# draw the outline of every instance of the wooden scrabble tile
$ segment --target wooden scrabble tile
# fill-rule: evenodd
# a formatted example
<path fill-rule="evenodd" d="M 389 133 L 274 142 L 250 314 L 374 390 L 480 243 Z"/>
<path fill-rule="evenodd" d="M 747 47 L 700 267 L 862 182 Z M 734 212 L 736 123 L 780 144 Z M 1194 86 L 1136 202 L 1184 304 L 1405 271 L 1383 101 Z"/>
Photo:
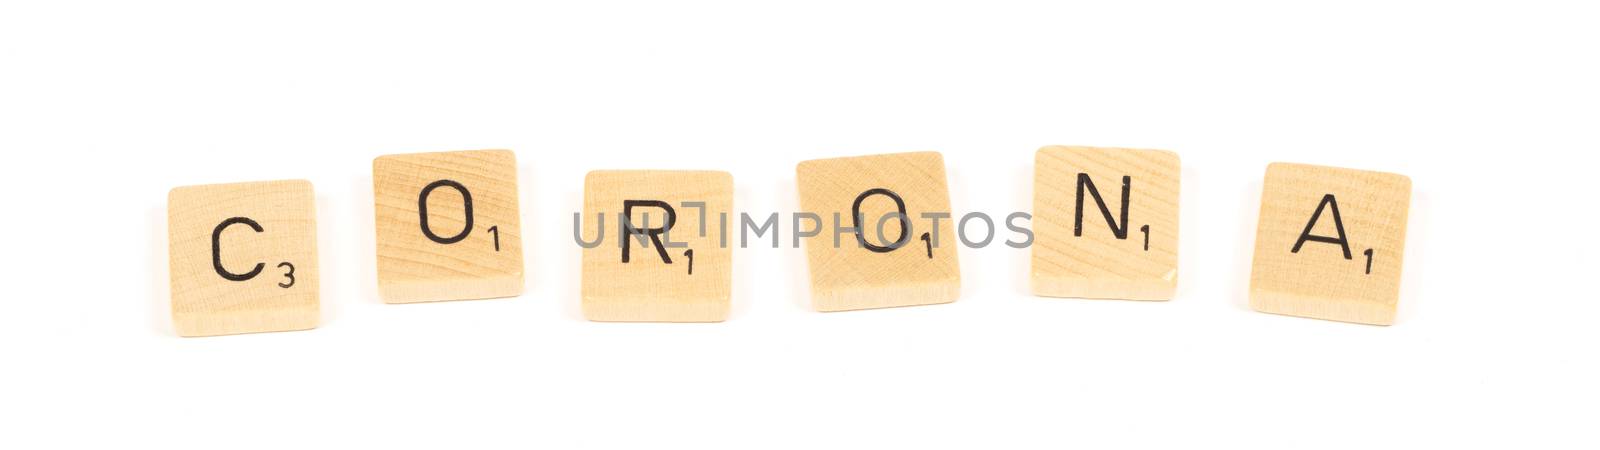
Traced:
<path fill-rule="evenodd" d="M 1392 325 L 1396 313 L 1411 187 L 1409 177 L 1386 173 L 1296 164 L 1276 163 L 1268 167 L 1264 184 L 1251 279 L 1250 302 L 1253 308 L 1262 312 L 1377 325 Z"/>
<path fill-rule="evenodd" d="M 719 322 L 729 317 L 732 255 L 726 230 L 739 225 L 732 210 L 733 186 L 730 173 L 717 171 L 672 171 L 632 170 L 590 172 L 585 179 L 583 243 L 591 243 L 582 252 L 582 298 L 584 315 L 591 321 L 654 322 Z"/>
<path fill-rule="evenodd" d="M 1036 152 L 1031 281 L 1033 293 L 1039 296 L 1139 300 L 1171 300 L 1176 287 L 1179 220 L 1180 162 L 1176 154 L 1170 151 L 1111 148 L 1048 146 Z"/>
<path fill-rule="evenodd" d="M 177 333 L 182 336 L 203 336 L 312 329 L 319 323 L 319 288 L 314 197 L 311 183 L 303 180 L 291 180 L 178 187 L 170 191 L 168 201 L 169 264 L 171 277 L 172 315 Z"/>
<path fill-rule="evenodd" d="M 819 235 L 805 237 L 814 309 L 821 311 L 839 311 L 955 302 L 961 289 L 957 254 L 958 238 L 954 233 L 943 158 L 938 152 L 918 152 L 804 161 L 797 166 L 797 180 L 802 212 L 816 214 L 821 223 Z M 931 219 L 928 214 L 944 216 Z"/>
<path fill-rule="evenodd" d="M 523 292 L 524 275 L 515 154 L 508 150 L 478 150 L 378 156 L 373 163 L 377 260 L 380 295 L 387 304 L 511 297 Z"/>

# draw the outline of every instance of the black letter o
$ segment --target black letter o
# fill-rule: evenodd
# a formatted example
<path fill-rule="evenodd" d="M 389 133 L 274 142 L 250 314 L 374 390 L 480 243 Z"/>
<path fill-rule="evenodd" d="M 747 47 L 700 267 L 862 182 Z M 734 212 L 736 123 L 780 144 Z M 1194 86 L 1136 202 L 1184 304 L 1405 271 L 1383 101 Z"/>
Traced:
<path fill-rule="evenodd" d="M 869 250 L 878 253 L 887 253 L 902 247 L 910 240 L 909 226 L 905 203 L 899 195 L 885 188 L 875 188 L 864 192 L 857 197 L 852 206 L 852 218 L 858 243 Z M 901 237 L 886 247 L 872 244 L 865 238 L 861 222 L 862 218 L 860 210 L 864 200 L 873 195 L 884 195 L 895 201 L 900 225 Z M 878 220 L 879 239 L 884 239 L 881 235 L 883 220 Z"/>
<path fill-rule="evenodd" d="M 442 244 L 452 244 L 464 240 L 470 233 L 473 228 L 473 215 L 471 195 L 465 186 L 455 181 L 449 180 L 440 180 L 429 184 L 420 193 L 418 206 L 420 218 L 420 227 L 424 235 L 433 241 Z M 428 224 L 427 199 L 433 190 L 442 186 L 451 187 L 459 191 L 463 198 L 465 221 L 464 229 L 459 233 L 451 237 L 444 238 L 433 233 Z"/>

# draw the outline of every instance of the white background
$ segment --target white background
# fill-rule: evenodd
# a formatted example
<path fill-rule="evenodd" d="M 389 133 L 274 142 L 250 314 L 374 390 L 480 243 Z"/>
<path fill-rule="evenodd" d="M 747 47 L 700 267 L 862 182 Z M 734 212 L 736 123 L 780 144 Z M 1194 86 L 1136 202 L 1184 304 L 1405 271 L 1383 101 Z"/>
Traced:
<path fill-rule="evenodd" d="M 0 448 L 70 447 L 663 448 L 1398 447 L 1596 447 L 1597 433 L 1596 181 L 1600 20 L 1589 2 L 1099 2 L 1042 4 L 914 2 L 687 3 L 376 3 L 8 2 L 0 7 L 0 154 L 4 154 L 3 287 L 0 320 Z M 579 307 L 579 253 L 568 228 L 589 169 L 725 169 L 735 175 L 737 209 L 758 214 L 795 210 L 794 164 L 805 159 L 916 150 L 944 152 L 955 213 L 1030 210 L 1033 151 L 1049 143 L 1174 149 L 1183 157 L 1181 279 L 1176 300 L 1155 303 L 1035 298 L 1027 294 L 1027 252 L 1002 246 L 962 250 L 963 296 L 955 304 L 826 314 L 810 311 L 803 250 L 737 249 L 732 318 L 721 324 L 608 324 L 583 321 Z M 1380 327 L 1266 315 L 1248 310 L 1246 296 L 1261 176 L 1273 160 L 1407 173 L 1415 182 L 1398 323 Z M 183 184 L 309 178 L 317 194 L 324 322 L 314 331 L 189 339 L 175 337 L 168 314 L 165 192 Z M 519 153 L 528 293 L 505 300 L 386 306 L 376 296 L 370 160 L 383 153 L 510 147 Z"/>

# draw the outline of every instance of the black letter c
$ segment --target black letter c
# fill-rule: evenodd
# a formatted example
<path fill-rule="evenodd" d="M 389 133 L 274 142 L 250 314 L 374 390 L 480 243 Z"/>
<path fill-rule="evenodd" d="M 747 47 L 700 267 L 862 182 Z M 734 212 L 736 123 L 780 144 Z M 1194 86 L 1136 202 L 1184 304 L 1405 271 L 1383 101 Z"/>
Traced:
<path fill-rule="evenodd" d="M 235 274 L 228 271 L 222 266 L 220 247 L 220 234 L 229 226 L 235 224 L 244 224 L 249 226 L 257 233 L 265 231 L 256 221 L 245 217 L 234 217 L 224 221 L 215 228 L 211 236 L 212 258 L 215 271 L 225 279 L 233 281 L 244 281 L 254 278 L 264 269 L 264 263 L 257 263 L 252 270 L 244 274 Z"/>

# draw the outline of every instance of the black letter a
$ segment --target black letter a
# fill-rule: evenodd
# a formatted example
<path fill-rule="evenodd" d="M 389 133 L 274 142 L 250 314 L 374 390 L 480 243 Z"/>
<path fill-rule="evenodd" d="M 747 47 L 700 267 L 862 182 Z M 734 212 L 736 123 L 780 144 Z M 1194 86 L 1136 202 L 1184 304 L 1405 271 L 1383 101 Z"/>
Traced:
<path fill-rule="evenodd" d="M 1310 241 L 1339 244 L 1342 249 L 1344 258 L 1348 260 L 1353 259 L 1347 240 L 1336 200 L 1332 194 L 1325 195 L 1292 249 L 1292 253 L 1298 253 L 1305 242 Z M 1332 214 L 1339 237 L 1335 238 L 1313 235 L 1311 233 L 1325 207 L 1331 207 Z"/>

